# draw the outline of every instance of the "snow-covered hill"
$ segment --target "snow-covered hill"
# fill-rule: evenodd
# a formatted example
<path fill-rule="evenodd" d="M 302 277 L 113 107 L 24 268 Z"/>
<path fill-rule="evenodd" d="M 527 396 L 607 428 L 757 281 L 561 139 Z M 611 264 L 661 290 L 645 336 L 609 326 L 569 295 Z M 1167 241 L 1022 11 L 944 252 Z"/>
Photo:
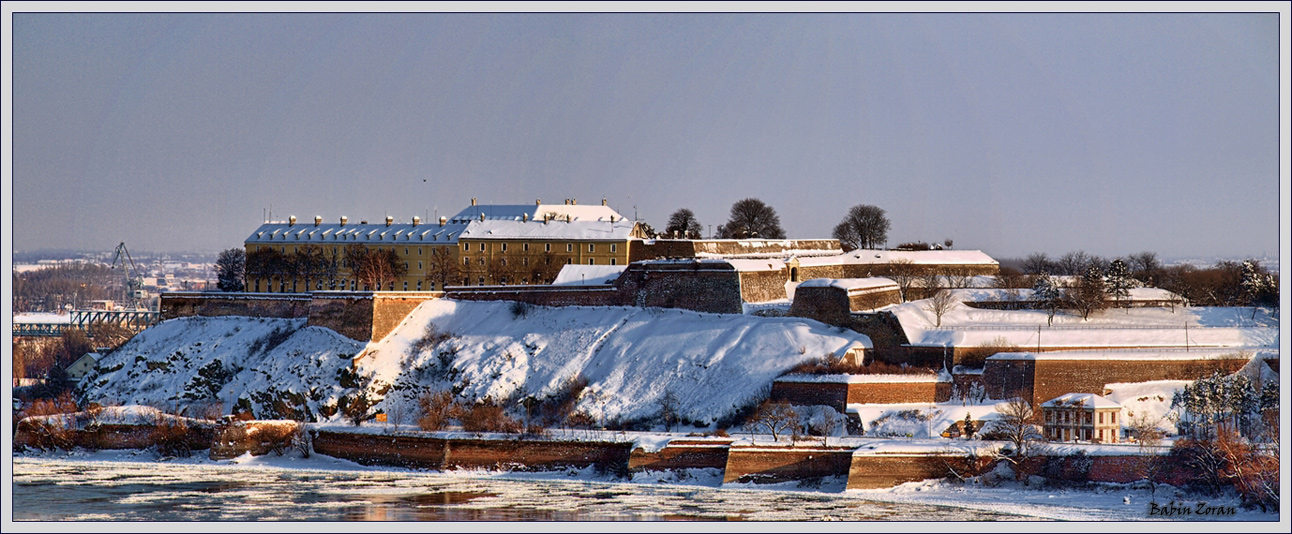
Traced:
<path fill-rule="evenodd" d="M 520 411 L 520 402 L 529 396 L 538 401 L 557 396 L 570 382 L 580 378 L 588 383 L 575 407 L 602 423 L 650 419 L 659 414 L 666 392 L 677 398 L 680 418 L 708 425 L 766 397 L 773 379 L 801 362 L 843 352 L 856 343 L 870 347 L 867 336 L 807 319 L 700 313 L 685 310 L 620 307 L 560 307 L 521 306 L 506 302 L 464 302 L 437 300 L 425 302 L 386 338 L 366 345 L 321 327 L 305 327 L 304 320 L 233 317 L 192 317 L 166 321 L 143 332 L 99 363 L 100 372 L 87 378 L 84 388 L 87 399 L 103 403 L 140 404 L 169 407 L 219 401 L 225 413 L 239 403 L 259 417 L 281 417 L 284 409 L 294 410 L 311 420 L 337 420 L 334 410 L 342 398 L 365 387 L 381 410 L 401 409 L 410 416 L 423 393 L 450 390 L 465 403 L 488 398 Z M 352 358 L 362 353 L 353 373 L 349 371 Z"/>
<path fill-rule="evenodd" d="M 655 416 L 661 409 L 660 401 L 668 391 L 678 398 L 680 418 L 709 425 L 766 396 L 774 378 L 801 362 L 843 352 L 857 342 L 870 348 L 870 340 L 861 334 L 801 318 L 770 318 L 742 315 L 698 313 L 686 310 L 624 307 L 528 307 L 502 303 L 436 300 L 423 303 L 390 335 L 370 347 L 357 366 L 362 375 L 373 377 L 375 390 L 394 385 L 383 408 L 394 402 L 411 402 L 425 390 L 454 388 L 462 399 L 520 400 L 528 396 L 538 400 L 557 395 L 567 382 L 582 376 L 589 384 L 576 407 L 601 422 L 640 420 Z M 428 324 L 441 341 L 417 347 L 417 340 L 427 338 Z"/>
<path fill-rule="evenodd" d="M 100 361 L 96 371 L 82 381 L 86 399 L 105 404 L 140 404 L 169 409 L 220 402 L 224 414 L 239 403 L 259 417 L 286 417 L 294 412 L 308 419 L 315 418 L 325 406 L 333 406 L 350 390 L 342 384 L 353 358 L 365 345 L 322 327 L 305 327 L 305 320 L 238 317 L 189 317 L 165 321 L 144 331 Z"/>

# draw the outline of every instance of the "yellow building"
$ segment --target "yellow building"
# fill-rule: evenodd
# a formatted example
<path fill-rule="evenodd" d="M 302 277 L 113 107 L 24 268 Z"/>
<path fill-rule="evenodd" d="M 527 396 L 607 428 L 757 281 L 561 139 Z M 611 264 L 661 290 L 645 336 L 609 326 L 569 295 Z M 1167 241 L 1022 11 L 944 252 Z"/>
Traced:
<path fill-rule="evenodd" d="M 296 292 L 326 290 L 440 291 L 455 285 L 549 284 L 563 265 L 575 263 L 583 265 L 627 265 L 631 240 L 642 237 L 639 225 L 605 205 L 581 206 L 572 200 L 559 205 L 478 205 L 473 198 L 471 206 L 454 215 L 426 225 L 415 216 L 410 223 L 397 223 L 389 216 L 382 224 L 351 223 L 343 216 L 337 224 L 324 224 L 321 217 L 315 217 L 313 224 L 298 223 L 294 216 L 286 222 L 265 223 L 246 239 L 248 292 Z M 365 276 L 352 265 L 356 252 L 392 254 L 403 272 L 392 277 Z M 385 278 L 384 287 L 377 288 L 363 282 Z"/>

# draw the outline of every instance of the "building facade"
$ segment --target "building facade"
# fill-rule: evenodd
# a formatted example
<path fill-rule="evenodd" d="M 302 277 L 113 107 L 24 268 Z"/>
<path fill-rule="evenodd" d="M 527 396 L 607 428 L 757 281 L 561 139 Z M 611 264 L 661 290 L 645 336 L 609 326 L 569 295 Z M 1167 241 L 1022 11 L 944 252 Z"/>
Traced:
<path fill-rule="evenodd" d="M 315 217 L 312 224 L 298 222 L 294 216 L 285 222 L 264 223 L 246 239 L 247 267 L 247 292 L 302 292 L 322 290 L 443 291 L 447 286 L 538 284 L 550 283 L 564 265 L 627 265 L 632 240 L 640 238 L 640 227 L 605 205 L 581 206 L 571 199 L 560 205 L 480 205 L 473 198 L 470 206 L 459 213 L 428 224 L 414 216 L 409 223 L 397 223 L 389 215 L 382 224 L 352 223 L 344 216 L 336 223 L 323 223 L 322 217 Z"/>
<path fill-rule="evenodd" d="M 1042 404 L 1043 429 L 1045 438 L 1051 441 L 1086 441 L 1102 443 L 1114 443 L 1118 441 L 1120 430 L 1119 416 L 1121 411 L 1120 405 L 1099 395 L 1078 393 L 1069 393 L 1053 399 Z"/>

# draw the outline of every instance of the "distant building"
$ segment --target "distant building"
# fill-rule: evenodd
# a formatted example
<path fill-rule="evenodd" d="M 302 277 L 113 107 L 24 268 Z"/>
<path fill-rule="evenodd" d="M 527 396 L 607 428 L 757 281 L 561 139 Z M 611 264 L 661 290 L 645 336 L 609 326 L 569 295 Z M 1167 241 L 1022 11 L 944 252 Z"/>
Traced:
<path fill-rule="evenodd" d="M 1041 404 L 1045 439 L 1052 441 L 1088 441 L 1104 443 L 1117 443 L 1120 430 L 1119 416 L 1122 405 L 1098 395 L 1086 393 L 1069 393 Z"/>
<path fill-rule="evenodd" d="M 66 368 L 65 372 L 69 380 L 74 382 L 78 382 L 94 369 L 100 357 L 98 353 L 91 352 L 83 355 Z"/>

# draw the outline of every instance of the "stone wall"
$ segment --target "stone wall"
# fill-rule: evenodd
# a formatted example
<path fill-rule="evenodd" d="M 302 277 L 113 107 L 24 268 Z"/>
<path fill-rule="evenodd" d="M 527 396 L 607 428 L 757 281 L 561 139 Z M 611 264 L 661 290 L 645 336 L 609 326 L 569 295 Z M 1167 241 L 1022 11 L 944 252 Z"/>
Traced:
<path fill-rule="evenodd" d="M 373 318 L 374 302 L 371 293 L 354 293 L 344 292 L 323 296 L 317 295 L 310 301 L 307 325 L 329 328 L 349 338 L 361 341 L 373 340 Z"/>
<path fill-rule="evenodd" d="M 796 381 L 792 378 L 782 378 L 774 382 L 770 395 L 771 400 L 783 400 L 791 404 L 804 406 L 821 405 L 829 406 L 842 413 L 848 404 L 909 403 L 924 403 L 945 402 L 951 399 L 952 382 L 915 381 L 907 382 L 857 382 L 853 383 Z"/>
<path fill-rule="evenodd" d="M 160 320 L 191 316 L 237 316 L 260 317 L 295 318 L 308 316 L 311 298 L 308 294 L 260 293 L 172 292 L 161 293 L 159 301 Z"/>
<path fill-rule="evenodd" d="M 789 316 L 804 317 L 820 321 L 827 324 L 838 325 L 847 324 L 850 318 L 850 301 L 845 289 L 829 286 L 806 287 L 800 286 L 795 289 L 795 295 L 789 311 Z"/>
<path fill-rule="evenodd" d="M 459 300 L 482 301 L 515 301 L 544 306 L 611 306 L 628 304 L 622 293 L 617 287 L 597 286 L 490 286 L 452 287 L 445 297 Z"/>
<path fill-rule="evenodd" d="M 788 272 L 784 269 L 779 270 L 757 271 L 747 271 L 738 273 L 742 299 L 746 302 L 757 303 L 788 299 L 785 286 L 788 279 Z"/>
<path fill-rule="evenodd" d="M 855 454 L 851 456 L 846 489 L 864 489 L 887 488 L 901 484 L 946 476 L 949 464 L 954 465 L 965 462 L 963 457 L 944 455 L 911 453 L 913 454 Z M 981 469 L 974 469 L 972 474 L 978 474 Z"/>
<path fill-rule="evenodd" d="M 468 438 L 450 438 L 433 435 L 416 435 L 362 434 L 320 430 L 313 437 L 314 450 L 318 453 L 350 460 L 367 465 L 392 465 L 432 469 L 471 468 L 528 470 L 597 466 L 612 472 L 623 472 L 629 464 L 631 443 Z"/>
<path fill-rule="evenodd" d="M 645 307 L 680 308 L 713 313 L 743 313 L 739 275 L 731 265 L 723 262 L 692 262 L 647 263 L 630 265 L 619 280 L 619 288 L 625 299 L 631 299 L 625 304 Z"/>
<path fill-rule="evenodd" d="M 813 382 L 797 382 L 785 380 L 778 380 L 773 383 L 769 399 L 773 401 L 785 401 L 793 405 L 806 406 L 824 405 L 832 407 L 838 412 L 843 413 L 849 400 L 849 385 L 845 383 Z"/>

